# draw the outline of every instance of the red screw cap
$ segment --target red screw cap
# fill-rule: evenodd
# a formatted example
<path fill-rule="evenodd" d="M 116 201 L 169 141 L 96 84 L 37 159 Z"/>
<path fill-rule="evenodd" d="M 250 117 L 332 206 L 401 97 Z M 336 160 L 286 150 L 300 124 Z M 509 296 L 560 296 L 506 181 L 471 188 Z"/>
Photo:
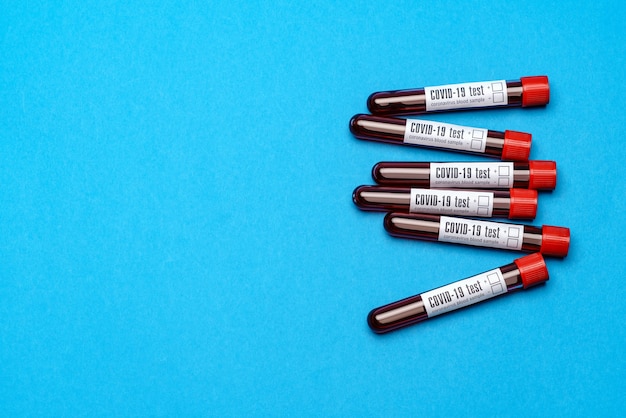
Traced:
<path fill-rule="evenodd" d="M 509 219 L 534 219 L 537 211 L 537 196 L 538 194 L 536 190 L 520 189 L 510 189 L 510 198 Z"/>
<path fill-rule="evenodd" d="M 569 228 L 553 226 L 548 226 L 544 225 L 542 228 L 542 242 L 540 250 L 541 254 L 561 257 L 565 257 L 568 253 L 570 241 L 570 232 Z"/>
<path fill-rule="evenodd" d="M 501 159 L 505 161 L 527 161 L 529 157 L 532 138 L 531 134 L 527 133 L 507 130 L 504 135 L 504 141 Z"/>
<path fill-rule="evenodd" d="M 534 161 L 529 161 L 529 171 L 530 171 L 528 188 L 533 189 L 553 190 L 556 186 L 556 178 L 557 174 L 556 169 L 556 162 L 552 161 L 541 161 L 538 160 Z"/>
<path fill-rule="evenodd" d="M 532 286 L 543 283 L 549 279 L 549 275 L 543 256 L 539 253 L 534 253 L 515 260 L 514 261 L 520 271 L 520 275 L 525 289 Z"/>
<path fill-rule="evenodd" d="M 522 89 L 522 107 L 539 106 L 543 106 L 549 103 L 550 93 L 548 78 L 547 76 L 532 76 L 528 77 L 521 77 Z"/>

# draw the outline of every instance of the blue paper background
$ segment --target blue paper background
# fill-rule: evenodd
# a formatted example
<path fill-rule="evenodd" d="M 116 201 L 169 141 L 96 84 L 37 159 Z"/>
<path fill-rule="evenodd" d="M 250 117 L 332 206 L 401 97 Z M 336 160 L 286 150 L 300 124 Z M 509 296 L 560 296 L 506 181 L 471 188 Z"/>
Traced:
<path fill-rule="evenodd" d="M 626 236 L 623 166 L 626 11 L 622 2 L 383 2 L 379 3 L 191 1 L 138 2 L 64 1 L 40 5 L 29 2 L 2 2 L 0 17 L 0 409 L 5 416 L 557 416 L 611 416 L 624 411 L 625 349 L 622 239 Z M 532 159 L 556 159 L 559 171 L 557 191 L 542 194 L 536 223 L 571 227 L 573 244 L 566 260 L 548 260 L 551 280 L 545 287 L 499 299 L 385 336 L 372 334 L 364 317 L 374 307 L 511 262 L 517 253 L 389 238 L 382 227 L 382 215 L 359 212 L 350 201 L 353 187 L 370 182 L 370 167 L 379 160 L 480 160 L 472 156 L 354 140 L 346 127 L 352 114 L 366 112 L 365 99 L 373 91 L 540 74 L 551 77 L 551 102 L 546 108 L 496 110 L 441 114 L 432 119 L 499 130 L 509 129 L 533 132 Z"/>

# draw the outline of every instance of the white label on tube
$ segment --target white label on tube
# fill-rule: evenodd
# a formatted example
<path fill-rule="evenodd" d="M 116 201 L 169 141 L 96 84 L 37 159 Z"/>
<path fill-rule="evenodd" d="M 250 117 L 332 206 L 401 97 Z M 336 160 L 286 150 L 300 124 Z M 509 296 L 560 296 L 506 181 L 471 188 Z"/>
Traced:
<path fill-rule="evenodd" d="M 496 106 L 504 106 L 508 104 L 507 84 L 505 80 L 494 80 L 492 81 L 476 82 L 453 84 L 439 86 L 425 87 L 425 99 L 427 111 L 434 111 L 467 108 L 489 107 Z"/>
<path fill-rule="evenodd" d="M 420 295 L 424 304 L 428 317 L 431 317 L 451 311 L 480 302 L 507 292 L 507 288 L 501 270 L 498 268 L 493 270 L 470 277 L 438 288 L 424 293 Z"/>
<path fill-rule="evenodd" d="M 430 163 L 430 188 L 443 188 L 447 187 L 460 188 L 512 188 L 514 180 L 514 163 L 510 162 L 489 162 L 485 163 L 477 162 L 473 162 L 461 163 L 456 162 L 452 163 Z"/>
<path fill-rule="evenodd" d="M 519 225 L 493 222 L 449 217 L 445 216 L 441 216 L 439 229 L 438 240 L 444 242 L 458 243 L 468 245 L 515 250 L 521 250 L 522 246 L 524 227 Z"/>
<path fill-rule="evenodd" d="M 432 147 L 444 148 L 479 153 L 484 153 L 486 145 L 487 133 L 487 129 L 468 127 L 431 121 L 412 119 L 407 119 L 405 127 L 404 143 Z"/>
<path fill-rule="evenodd" d="M 411 191 L 410 212 L 415 213 L 447 214 L 450 215 L 467 216 L 492 217 L 494 193 L 490 192 L 463 191 L 457 190 L 446 190 L 424 189 L 413 188 Z"/>

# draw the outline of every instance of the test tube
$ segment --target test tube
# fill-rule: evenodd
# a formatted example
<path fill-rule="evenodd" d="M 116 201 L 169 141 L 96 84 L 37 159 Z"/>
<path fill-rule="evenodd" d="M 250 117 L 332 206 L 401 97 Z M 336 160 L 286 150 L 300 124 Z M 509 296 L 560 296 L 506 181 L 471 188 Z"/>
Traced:
<path fill-rule="evenodd" d="M 541 254 L 535 253 L 517 259 L 512 263 L 500 267 L 417 295 L 406 298 L 372 310 L 367 317 L 368 326 L 376 333 L 381 334 L 424 321 L 433 317 L 481 302 L 491 298 L 531 287 L 546 282 L 549 278 L 547 267 Z"/>
<path fill-rule="evenodd" d="M 417 119 L 407 119 L 357 114 L 350 121 L 349 127 L 352 133 L 359 139 L 402 145 L 415 146 L 443 149 L 460 152 L 477 154 L 505 160 L 518 161 L 527 161 L 530 153 L 532 135 L 528 133 L 506 130 L 505 132 Z"/>
<path fill-rule="evenodd" d="M 372 169 L 372 177 L 377 184 L 388 186 L 410 186 L 426 188 L 471 188 L 475 189 L 486 188 L 490 189 L 511 188 L 524 188 L 540 190 L 553 190 L 556 185 L 556 165 L 554 161 L 531 160 L 527 162 L 378 162 Z"/>
<path fill-rule="evenodd" d="M 372 114 L 383 115 L 400 115 L 471 109 L 499 107 L 520 107 L 543 106 L 549 103 L 550 92 L 548 78 L 547 76 L 522 77 L 518 80 L 498 80 L 452 84 L 413 89 L 378 92 L 371 94 L 367 101 L 368 108 Z"/>
<path fill-rule="evenodd" d="M 545 255 L 560 257 L 565 257 L 568 253 L 570 238 L 569 228 L 545 225 L 541 227 L 518 224 L 513 224 L 448 216 L 444 216 L 429 214 L 412 214 L 392 212 L 386 215 L 384 219 L 384 226 L 390 235 L 397 237 L 433 241 L 445 242 L 484 247 L 530 252 L 539 252 Z"/>
<path fill-rule="evenodd" d="M 473 217 L 494 217 L 514 219 L 534 219 L 537 211 L 537 191 L 526 189 L 492 190 L 456 190 L 371 186 L 358 186 L 353 193 L 353 201 L 361 210 L 372 211 L 399 211 L 411 213 L 424 213 Z"/>

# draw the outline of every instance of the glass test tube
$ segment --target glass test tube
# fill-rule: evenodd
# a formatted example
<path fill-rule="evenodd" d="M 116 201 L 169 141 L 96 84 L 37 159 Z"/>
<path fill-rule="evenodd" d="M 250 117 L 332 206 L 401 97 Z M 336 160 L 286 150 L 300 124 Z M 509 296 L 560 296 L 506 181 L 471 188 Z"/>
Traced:
<path fill-rule="evenodd" d="M 459 309 L 498 296 L 524 289 L 543 283 L 550 278 L 543 257 L 538 252 L 516 259 L 513 263 L 422 293 L 372 310 L 367 317 L 368 324 L 375 333 L 381 334 L 424 321 L 438 315 Z"/>
<path fill-rule="evenodd" d="M 359 139 L 402 145 L 427 147 L 483 155 L 504 160 L 517 161 L 527 161 L 530 153 L 532 134 L 508 130 L 503 132 L 491 130 L 416 119 L 407 119 L 357 114 L 350 121 L 349 127 L 352 133 Z"/>
<path fill-rule="evenodd" d="M 494 217 L 514 219 L 534 219 L 537 211 L 537 191 L 526 189 L 492 190 L 457 190 L 370 186 L 358 186 L 353 193 L 353 201 L 360 209 L 368 211 L 399 211 L 411 213 L 424 213 L 473 217 Z"/>
<path fill-rule="evenodd" d="M 524 188 L 540 190 L 553 190 L 556 185 L 556 163 L 552 161 L 533 160 L 526 162 L 379 162 L 372 168 L 372 177 L 377 184 L 388 186 L 412 186 L 426 188 L 487 188 L 491 189 L 508 188 Z"/>
<path fill-rule="evenodd" d="M 560 257 L 565 257 L 568 253 L 570 238 L 569 228 L 545 225 L 541 227 L 497 222 L 428 214 L 412 214 L 393 212 L 387 214 L 384 219 L 384 226 L 390 235 L 397 237 L 430 241 L 436 241 L 528 252 L 540 252 L 545 255 Z"/>
<path fill-rule="evenodd" d="M 515 80 L 498 80 L 479 82 L 462 83 L 403 90 L 377 92 L 370 95 L 367 101 L 368 108 L 372 114 L 383 115 L 400 115 L 482 108 L 522 106 L 520 107 L 541 106 L 549 103 L 550 92 L 548 78 L 547 76 L 530 76 Z"/>

